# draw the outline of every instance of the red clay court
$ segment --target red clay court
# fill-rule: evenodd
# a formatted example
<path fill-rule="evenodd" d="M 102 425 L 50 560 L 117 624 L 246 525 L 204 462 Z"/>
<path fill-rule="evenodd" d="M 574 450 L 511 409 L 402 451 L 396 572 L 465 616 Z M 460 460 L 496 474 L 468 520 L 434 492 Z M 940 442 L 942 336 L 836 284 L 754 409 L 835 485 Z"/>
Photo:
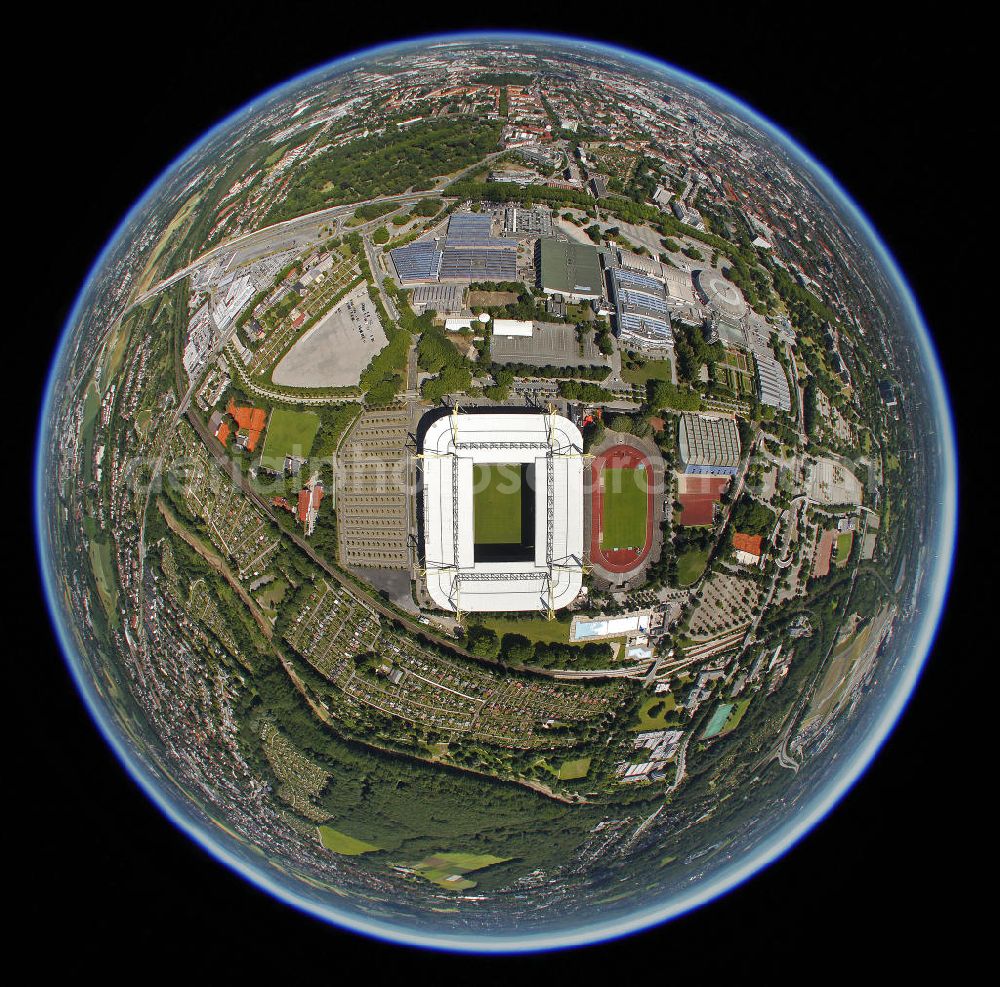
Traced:
<path fill-rule="evenodd" d="M 678 500 L 683 508 L 679 521 L 679 525 L 686 526 L 712 525 L 714 517 L 714 506 L 719 500 L 730 481 L 729 477 L 684 474 L 679 477 L 678 490 Z"/>
<path fill-rule="evenodd" d="M 648 555 L 652 544 L 654 509 L 652 465 L 647 457 L 641 450 L 621 443 L 596 456 L 592 464 L 591 485 L 592 511 L 592 523 L 590 556 L 593 563 L 612 573 L 625 573 L 631 571 L 644 561 Z M 642 547 L 605 550 L 601 547 L 603 524 L 604 500 L 602 474 L 605 469 L 644 469 L 647 486 L 647 501 L 645 539 Z"/>

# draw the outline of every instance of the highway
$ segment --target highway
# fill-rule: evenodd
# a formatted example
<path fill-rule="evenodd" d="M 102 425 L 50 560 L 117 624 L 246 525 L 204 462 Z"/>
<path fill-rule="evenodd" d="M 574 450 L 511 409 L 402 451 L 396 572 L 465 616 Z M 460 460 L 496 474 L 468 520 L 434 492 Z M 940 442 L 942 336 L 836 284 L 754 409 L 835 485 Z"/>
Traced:
<path fill-rule="evenodd" d="M 355 212 L 359 207 L 385 203 L 395 203 L 401 207 L 419 201 L 424 198 L 445 194 L 448 186 L 463 179 L 469 174 L 499 157 L 503 152 L 495 152 L 456 175 L 442 179 L 429 189 L 378 197 L 354 203 L 334 206 L 295 217 L 236 236 L 206 251 L 186 266 L 150 288 L 131 301 L 125 311 L 143 303 L 182 278 L 222 255 L 231 252 L 241 252 L 240 267 L 254 259 L 292 247 L 303 249 L 309 244 L 327 238 L 330 234 L 321 235 L 321 230 L 333 222 L 338 230 L 343 219 Z M 360 231 L 385 221 L 386 215 L 353 228 Z M 373 276 L 379 269 L 373 265 Z"/>

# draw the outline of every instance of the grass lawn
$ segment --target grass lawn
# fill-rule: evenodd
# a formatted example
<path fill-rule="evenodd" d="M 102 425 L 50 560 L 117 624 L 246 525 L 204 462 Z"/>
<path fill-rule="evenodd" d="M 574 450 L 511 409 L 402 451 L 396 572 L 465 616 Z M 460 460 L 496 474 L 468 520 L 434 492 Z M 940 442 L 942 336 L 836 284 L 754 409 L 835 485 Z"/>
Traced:
<path fill-rule="evenodd" d="M 603 503 L 602 518 L 601 549 L 640 547 L 645 543 L 648 499 L 645 470 L 604 468 L 601 473 Z"/>
<path fill-rule="evenodd" d="M 727 734 L 736 728 L 742 719 L 750 703 L 749 699 L 738 700 L 735 706 L 731 711 L 721 731 L 721 735 Z"/>
<path fill-rule="evenodd" d="M 277 615 L 278 606 L 284 598 L 289 588 L 288 582 L 284 579 L 279 577 L 270 581 L 254 593 L 254 598 L 267 616 L 273 620 Z"/>
<path fill-rule="evenodd" d="M 431 855 L 413 867 L 414 871 L 425 879 L 446 890 L 462 891 L 476 886 L 476 882 L 465 878 L 464 874 L 511 860 L 487 854 L 455 853 L 448 852 Z"/>
<path fill-rule="evenodd" d="M 522 477 L 520 464 L 475 464 L 473 468 L 474 501 L 474 537 L 477 544 L 512 545 L 521 543 L 521 487 Z"/>
<path fill-rule="evenodd" d="M 508 620 L 501 618 L 486 617 L 482 622 L 484 626 L 491 628 L 502 638 L 504 634 L 516 634 L 521 635 L 534 642 L 553 643 L 569 643 L 570 623 L 557 620 L 550 621 L 544 618 L 540 618 L 528 620 Z"/>
<path fill-rule="evenodd" d="M 679 586 L 688 586 L 695 582 L 704 572 L 708 559 L 708 550 L 691 550 L 681 554 L 677 560 L 677 578 Z"/>
<path fill-rule="evenodd" d="M 649 360 L 640 368 L 630 369 L 623 367 L 621 374 L 622 378 L 631 384 L 645 384 L 649 379 L 662 380 L 671 383 L 671 361 L 666 359 Z"/>
<path fill-rule="evenodd" d="M 286 456 L 292 455 L 302 458 L 309 457 L 320 422 L 318 416 L 311 412 L 298 412 L 279 408 L 272 411 L 267 427 L 261 458 L 261 464 L 264 468 L 277 472 L 283 471 Z"/>
<path fill-rule="evenodd" d="M 834 561 L 834 565 L 844 565 L 848 560 L 853 542 L 853 532 L 850 531 L 839 534 L 836 543 Z"/>
<path fill-rule="evenodd" d="M 99 597 L 104 607 L 112 626 L 118 627 L 120 616 L 117 605 L 118 597 L 117 584 L 115 578 L 112 557 L 112 548 L 109 541 L 91 537 L 89 548 L 90 559 L 97 585 Z"/>
<path fill-rule="evenodd" d="M 672 692 L 648 697 L 644 701 L 637 714 L 637 719 L 635 724 L 630 725 L 629 729 L 636 732 L 668 729 L 669 724 L 666 717 L 675 710 L 675 699 Z"/>
<path fill-rule="evenodd" d="M 318 831 L 322 844 L 329 851 L 343 855 L 353 856 L 379 850 L 379 847 L 354 838 L 327 826 L 319 826 Z"/>
<path fill-rule="evenodd" d="M 561 780 L 575 780 L 584 778 L 588 774 L 591 762 L 591 757 L 585 757 L 579 759 L 564 761 L 558 771 L 556 776 Z"/>

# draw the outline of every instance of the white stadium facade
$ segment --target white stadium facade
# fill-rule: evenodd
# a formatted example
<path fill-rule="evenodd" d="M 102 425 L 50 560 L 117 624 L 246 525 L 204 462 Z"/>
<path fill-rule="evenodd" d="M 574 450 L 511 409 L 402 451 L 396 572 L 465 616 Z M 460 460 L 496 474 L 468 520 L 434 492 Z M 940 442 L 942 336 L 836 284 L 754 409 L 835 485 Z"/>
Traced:
<path fill-rule="evenodd" d="M 421 454 L 424 552 L 424 565 L 427 593 L 439 608 L 453 612 L 555 611 L 572 603 L 581 592 L 584 554 L 583 441 L 579 429 L 566 418 L 552 413 L 463 413 L 456 411 L 431 423 L 423 437 Z M 477 549 L 474 480 L 475 467 L 522 468 L 533 471 L 533 492 L 526 484 L 522 496 L 532 498 L 533 528 L 524 537 L 526 549 L 520 557 L 501 559 L 486 557 Z"/>

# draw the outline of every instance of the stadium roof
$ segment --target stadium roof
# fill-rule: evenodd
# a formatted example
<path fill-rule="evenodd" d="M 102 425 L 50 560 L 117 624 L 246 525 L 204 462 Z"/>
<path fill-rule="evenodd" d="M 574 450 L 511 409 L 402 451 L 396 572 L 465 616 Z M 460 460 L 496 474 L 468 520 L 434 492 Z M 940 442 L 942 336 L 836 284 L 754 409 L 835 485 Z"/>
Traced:
<path fill-rule="evenodd" d="M 461 414 L 457 412 L 431 423 L 423 439 L 422 479 L 424 543 L 427 591 L 437 605 L 447 611 L 494 612 L 559 609 L 577 598 L 582 585 L 583 535 L 583 476 L 582 437 L 576 426 L 562 416 L 536 413 L 512 414 Z M 475 463 L 529 463 L 535 466 L 535 524 L 533 557 L 522 561 L 477 562 L 475 558 L 473 467 Z"/>
<path fill-rule="evenodd" d="M 603 293 L 603 281 L 597 248 L 591 245 L 545 238 L 540 240 L 540 280 L 543 291 L 583 298 L 600 298 Z"/>

